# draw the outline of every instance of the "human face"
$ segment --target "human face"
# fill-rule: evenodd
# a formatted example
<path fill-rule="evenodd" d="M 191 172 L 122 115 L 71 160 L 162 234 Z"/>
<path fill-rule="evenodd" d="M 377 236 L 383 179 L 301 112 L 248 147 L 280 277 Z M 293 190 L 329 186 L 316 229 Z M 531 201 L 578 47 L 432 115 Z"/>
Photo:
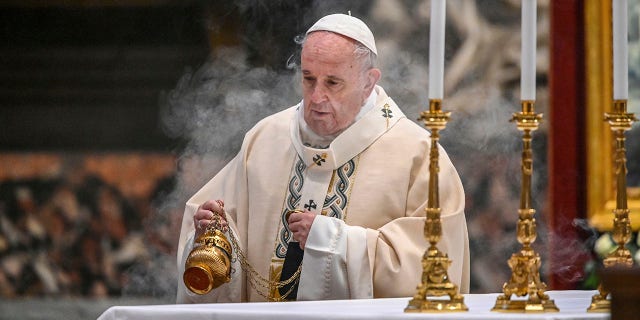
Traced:
<path fill-rule="evenodd" d="M 375 69 L 363 70 L 361 62 L 355 58 L 354 52 L 355 46 L 353 40 L 334 33 L 326 32 L 314 32 L 309 34 L 304 44 L 301 54 L 302 81 L 304 105 L 304 118 L 309 127 L 317 134 L 325 136 L 338 134 L 352 124 L 357 114 L 379 78 L 379 71 Z"/>

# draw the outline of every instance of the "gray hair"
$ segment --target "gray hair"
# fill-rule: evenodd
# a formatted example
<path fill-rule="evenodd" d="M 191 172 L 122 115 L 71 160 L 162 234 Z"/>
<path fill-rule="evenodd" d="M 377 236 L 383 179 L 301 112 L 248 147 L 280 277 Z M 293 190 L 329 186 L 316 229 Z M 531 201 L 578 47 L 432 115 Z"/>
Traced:
<path fill-rule="evenodd" d="M 375 67 L 377 55 L 370 49 L 363 44 L 359 42 L 355 41 L 354 55 L 356 59 L 361 61 L 361 65 L 365 71 L 371 69 Z"/>

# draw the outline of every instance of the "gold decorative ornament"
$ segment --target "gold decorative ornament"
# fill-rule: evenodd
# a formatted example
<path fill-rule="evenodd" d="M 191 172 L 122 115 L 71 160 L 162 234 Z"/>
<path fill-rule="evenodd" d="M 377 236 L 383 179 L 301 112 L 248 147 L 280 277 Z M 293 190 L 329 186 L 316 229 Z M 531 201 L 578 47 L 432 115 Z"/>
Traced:
<path fill-rule="evenodd" d="M 531 209 L 531 181 L 533 170 L 533 154 L 531 146 L 532 137 L 531 132 L 537 130 L 543 114 L 536 114 L 534 110 L 534 101 L 528 100 L 522 100 L 522 112 L 513 114 L 511 121 L 516 121 L 518 130 L 523 131 L 523 146 L 521 168 L 522 174 L 519 216 L 517 227 L 517 241 L 523 245 L 519 253 L 514 253 L 507 262 L 512 271 L 511 279 L 503 285 L 503 294 L 498 297 L 492 311 L 503 312 L 558 312 L 559 310 L 546 293 L 546 284 L 541 281 L 539 271 L 541 264 L 540 256 L 530 247 L 537 237 L 535 216 L 535 209 Z M 527 300 L 511 300 L 512 294 L 521 297 L 528 296 Z"/>
<path fill-rule="evenodd" d="M 603 263 L 605 268 L 614 267 L 633 267 L 633 261 L 630 251 L 625 247 L 631 238 L 631 225 L 629 217 L 630 211 L 627 204 L 627 184 L 626 180 L 627 170 L 626 164 L 625 131 L 630 130 L 632 125 L 637 119 L 633 113 L 627 113 L 627 100 L 614 100 L 613 105 L 614 112 L 610 113 L 605 113 L 605 118 L 614 134 L 615 144 L 615 165 L 616 187 L 616 207 L 613 211 L 614 215 L 613 224 L 613 238 L 617 245 L 616 250 L 612 252 L 604 259 Z M 592 301 L 587 310 L 589 312 L 610 312 L 611 308 L 611 301 L 608 299 L 609 291 L 600 284 L 598 288 L 599 293 L 592 297 Z"/>
<path fill-rule="evenodd" d="M 422 112 L 420 118 L 431 131 L 431 141 L 429 171 L 430 172 L 429 189 L 424 234 L 430 245 L 423 255 L 422 264 L 423 269 L 421 282 L 417 287 L 417 291 L 406 307 L 404 312 L 457 312 L 468 311 L 468 307 L 464 303 L 464 298 L 459 293 L 458 286 L 450 281 L 447 271 L 452 261 L 448 258 L 447 254 L 440 251 L 436 246 L 442 236 L 441 215 L 440 217 L 438 176 L 439 170 L 439 153 L 438 149 L 439 131 L 445 128 L 450 116 L 450 112 L 442 112 L 440 99 L 430 99 L 429 111 Z M 449 295 L 449 300 L 428 298 L 431 297 L 440 297 Z"/>

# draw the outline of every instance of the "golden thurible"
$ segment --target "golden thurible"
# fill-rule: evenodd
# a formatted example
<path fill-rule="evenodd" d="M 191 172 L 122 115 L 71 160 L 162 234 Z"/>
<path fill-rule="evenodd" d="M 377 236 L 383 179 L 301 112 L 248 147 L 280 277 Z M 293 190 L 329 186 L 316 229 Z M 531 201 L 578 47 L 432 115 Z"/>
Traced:
<path fill-rule="evenodd" d="M 232 247 L 225 235 L 219 229 L 208 228 L 206 232 L 197 238 L 194 242 L 194 247 L 185 262 L 185 270 L 183 276 L 183 280 L 187 288 L 195 294 L 203 295 L 231 280 L 231 261 Z"/>

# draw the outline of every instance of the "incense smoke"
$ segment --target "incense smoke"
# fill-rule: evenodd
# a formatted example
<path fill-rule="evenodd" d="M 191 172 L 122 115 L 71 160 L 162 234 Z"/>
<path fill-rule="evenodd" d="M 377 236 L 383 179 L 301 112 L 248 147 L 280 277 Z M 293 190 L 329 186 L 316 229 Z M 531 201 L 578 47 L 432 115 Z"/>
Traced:
<path fill-rule="evenodd" d="M 417 121 L 420 112 L 428 108 L 428 49 L 429 1 L 378 0 L 353 2 L 347 5 L 339 1 L 314 1 L 305 5 L 296 5 L 293 14 L 300 14 L 288 43 L 268 43 L 279 53 L 278 46 L 293 48 L 277 59 L 278 65 L 252 65 L 249 49 L 259 45 L 215 48 L 210 59 L 181 78 L 174 89 L 165 96 L 161 117 L 167 135 L 183 141 L 177 152 L 177 173 L 172 191 L 157 203 L 158 214 L 166 223 L 172 223 L 173 238 L 177 241 L 184 202 L 220 169 L 238 150 L 245 132 L 260 119 L 300 102 L 299 75 L 295 69 L 298 53 L 292 43 L 318 18 L 326 14 L 348 11 L 366 21 L 375 35 L 379 53 L 378 66 L 382 71 L 381 84 L 410 119 Z M 509 276 L 508 257 L 519 249 L 515 234 L 520 188 L 521 134 L 510 121 L 512 112 L 519 112 L 519 34 L 512 31 L 519 27 L 519 9 L 510 2 L 500 3 L 501 16 L 479 10 L 474 1 L 448 1 L 447 40 L 445 52 L 445 111 L 452 111 L 452 119 L 442 134 L 441 141 L 461 176 L 467 197 L 466 210 L 471 242 L 472 262 L 472 292 L 497 292 Z M 532 184 L 533 203 L 538 212 L 537 216 L 539 236 L 534 246 L 546 264 L 547 233 L 543 211 L 546 195 L 546 127 L 544 123 L 534 134 L 534 174 Z M 282 22 L 269 20 L 269 15 L 282 16 L 293 13 L 278 11 L 285 1 L 266 3 L 246 0 L 233 3 L 253 20 L 267 25 L 250 25 L 245 28 L 252 30 L 269 29 Z M 177 279 L 174 256 L 167 256 L 164 263 L 166 281 L 146 278 L 141 271 L 137 282 L 169 286 L 164 292 L 169 296 L 174 293 Z M 547 105 L 546 82 L 539 83 L 536 111 L 545 112 Z M 548 44 L 548 34 L 540 32 L 538 45 L 542 55 Z M 538 67 L 539 78 L 545 78 L 547 66 L 543 64 Z M 543 4 L 539 15 L 542 25 L 548 19 Z M 269 55 L 272 50 L 262 50 L 260 54 Z"/>

